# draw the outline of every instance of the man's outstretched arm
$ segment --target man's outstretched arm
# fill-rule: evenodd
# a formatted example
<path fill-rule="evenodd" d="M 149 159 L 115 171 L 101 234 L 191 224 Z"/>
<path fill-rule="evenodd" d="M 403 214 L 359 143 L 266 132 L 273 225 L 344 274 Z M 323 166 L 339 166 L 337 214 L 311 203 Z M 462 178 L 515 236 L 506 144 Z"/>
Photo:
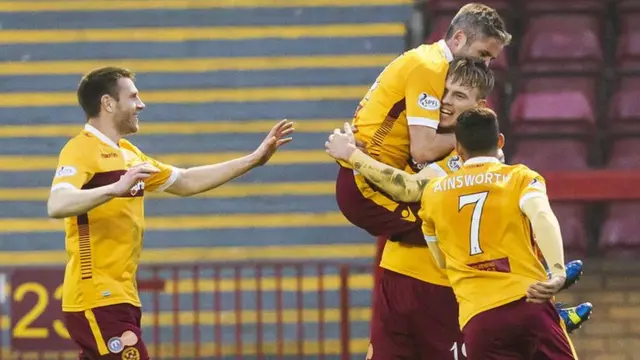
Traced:
<path fill-rule="evenodd" d="M 246 156 L 221 163 L 196 167 L 180 170 L 180 174 L 177 178 L 165 191 L 175 195 L 184 196 L 189 196 L 212 190 L 246 173 L 255 167 L 264 165 L 282 145 L 286 144 L 292 140 L 289 136 L 294 132 L 293 123 L 286 120 L 283 120 L 273 127 L 265 139 L 253 153 Z"/>

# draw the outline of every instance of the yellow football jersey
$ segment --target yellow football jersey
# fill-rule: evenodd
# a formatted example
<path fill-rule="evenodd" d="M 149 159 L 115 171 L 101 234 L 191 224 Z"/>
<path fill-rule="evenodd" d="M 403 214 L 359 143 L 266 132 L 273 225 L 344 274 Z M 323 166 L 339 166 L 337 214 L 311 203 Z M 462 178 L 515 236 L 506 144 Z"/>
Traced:
<path fill-rule="evenodd" d="M 66 239 L 65 245 L 68 256 L 63 287 L 62 306 L 64 311 L 82 311 L 101 306 L 124 303 L 140 306 L 136 283 L 136 274 L 142 246 L 144 229 L 144 207 L 143 200 L 145 191 L 161 191 L 169 187 L 179 177 L 179 170 L 163 164 L 148 157 L 124 138 L 116 144 L 95 128 L 87 124 L 82 132 L 67 143 L 61 151 L 57 169 L 53 179 L 52 190 L 65 187 L 80 189 L 90 189 L 107 185 L 118 181 L 128 168 L 146 160 L 161 171 L 135 185 L 127 196 L 115 198 L 81 215 L 64 219 Z"/>
<path fill-rule="evenodd" d="M 437 242 L 446 259 L 447 274 L 460 306 L 460 323 L 461 329 L 475 314 L 509 303 L 525 296 L 527 288 L 535 282 L 547 279 L 546 271 L 537 256 L 530 223 L 521 210 L 522 202 L 531 196 L 546 196 L 545 182 L 541 176 L 523 165 L 505 165 L 490 157 L 479 157 L 468 160 L 458 172 L 430 182 L 424 192 L 419 216 L 423 219 L 423 231 L 428 242 Z"/>
<path fill-rule="evenodd" d="M 387 241 L 384 248 L 381 260 L 380 266 L 386 269 L 429 283 L 444 286 L 451 286 L 445 271 L 437 266 L 427 246 L 418 246 L 391 241 Z M 439 172 L 441 176 L 445 176 L 461 168 L 463 162 L 455 151 L 443 159 L 437 162 L 431 163 L 426 166 Z M 411 168 L 405 170 L 411 173 Z"/>
<path fill-rule="evenodd" d="M 419 125 L 437 128 L 439 123 L 440 101 L 443 95 L 448 68 L 453 56 L 444 41 L 428 45 L 422 45 L 406 52 L 390 63 L 381 73 L 359 104 L 354 115 L 353 123 L 358 129 L 356 139 L 365 142 L 368 154 L 377 160 L 402 170 L 410 161 L 410 148 L 409 125 Z M 345 162 L 341 162 L 342 166 L 351 167 Z"/>

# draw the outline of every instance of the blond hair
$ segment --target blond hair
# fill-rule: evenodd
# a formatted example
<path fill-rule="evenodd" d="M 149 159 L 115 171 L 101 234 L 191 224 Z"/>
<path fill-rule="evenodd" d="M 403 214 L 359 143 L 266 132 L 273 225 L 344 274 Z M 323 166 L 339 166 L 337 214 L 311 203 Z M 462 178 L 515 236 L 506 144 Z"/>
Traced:
<path fill-rule="evenodd" d="M 493 73 L 482 59 L 469 57 L 457 57 L 450 63 L 447 75 L 447 79 L 450 79 L 453 83 L 458 83 L 462 86 L 478 90 L 478 99 L 486 99 L 493 89 L 495 83 L 495 79 Z"/>
<path fill-rule="evenodd" d="M 470 41 L 478 35 L 494 38 L 498 40 L 504 45 L 509 45 L 513 36 L 507 32 L 504 21 L 495 9 L 483 4 L 475 3 L 471 3 L 462 7 L 454 17 L 450 25 L 446 34 L 445 39 L 450 39 L 457 30 L 462 30 Z"/>

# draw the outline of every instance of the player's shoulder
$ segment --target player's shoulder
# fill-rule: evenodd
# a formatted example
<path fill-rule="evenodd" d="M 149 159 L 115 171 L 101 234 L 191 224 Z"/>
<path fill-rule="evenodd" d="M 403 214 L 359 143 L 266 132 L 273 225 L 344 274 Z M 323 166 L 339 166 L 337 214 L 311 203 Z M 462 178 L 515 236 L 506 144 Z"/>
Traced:
<path fill-rule="evenodd" d="M 537 172 L 533 170 L 527 166 L 523 164 L 516 164 L 512 165 L 505 165 L 505 167 L 509 167 L 511 173 L 518 176 L 518 177 L 527 178 L 542 178 L 542 176 Z"/>
<path fill-rule="evenodd" d="M 100 142 L 94 135 L 89 132 L 82 130 L 76 135 L 68 140 L 65 144 L 61 150 L 61 154 L 63 153 L 68 154 L 73 153 L 77 153 L 80 155 L 90 153 L 97 150 L 100 146 Z"/>
<path fill-rule="evenodd" d="M 119 145 L 122 149 L 128 150 L 138 154 L 142 153 L 142 151 L 136 146 L 131 142 L 128 140 L 123 138 L 123 139 L 120 140 Z"/>
<path fill-rule="evenodd" d="M 449 66 L 449 63 L 447 59 L 443 54 L 442 44 L 438 42 L 439 43 L 424 44 L 410 50 L 405 53 L 406 61 L 409 67 L 413 69 L 418 69 L 425 71 L 446 75 L 446 72 Z"/>

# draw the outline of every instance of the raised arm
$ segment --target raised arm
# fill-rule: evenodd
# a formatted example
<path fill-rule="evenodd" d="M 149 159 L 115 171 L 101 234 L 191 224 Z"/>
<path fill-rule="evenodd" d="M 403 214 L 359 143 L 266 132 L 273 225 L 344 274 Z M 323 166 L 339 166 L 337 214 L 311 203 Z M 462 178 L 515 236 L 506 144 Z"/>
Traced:
<path fill-rule="evenodd" d="M 293 140 L 288 136 L 294 132 L 293 123 L 286 120 L 283 120 L 274 126 L 259 147 L 252 153 L 246 156 L 221 163 L 194 167 L 180 170 L 179 176 L 164 191 L 181 196 L 189 196 L 211 190 L 216 188 L 246 173 L 255 167 L 265 164 L 281 146 Z"/>

